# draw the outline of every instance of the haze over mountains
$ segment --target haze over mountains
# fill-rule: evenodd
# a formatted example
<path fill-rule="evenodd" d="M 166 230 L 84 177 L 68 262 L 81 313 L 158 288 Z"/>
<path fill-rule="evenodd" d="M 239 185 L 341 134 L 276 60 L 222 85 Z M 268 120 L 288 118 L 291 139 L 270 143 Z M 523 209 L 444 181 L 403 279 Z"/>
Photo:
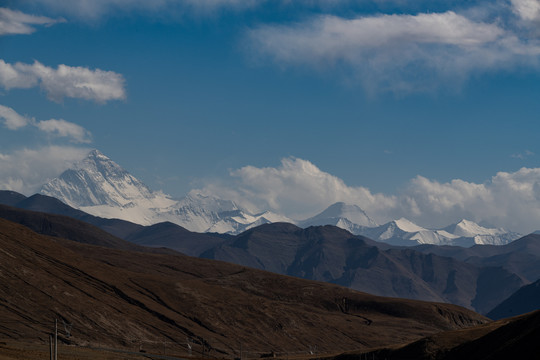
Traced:
<path fill-rule="evenodd" d="M 519 238 L 520 234 L 508 232 L 503 229 L 485 228 L 473 222 L 465 220 L 442 229 L 425 229 L 405 219 L 396 220 L 382 225 L 378 224 L 358 206 L 341 203 L 333 204 L 319 214 L 306 220 L 296 221 L 285 216 L 268 211 L 256 214 L 252 214 L 232 201 L 193 191 L 183 198 L 178 200 L 160 192 L 153 191 L 113 161 L 98 151 L 93 149 L 85 159 L 77 163 L 41 188 L 40 193 L 56 198 L 73 207 L 94 215 L 107 218 L 117 218 L 143 225 L 150 225 L 166 221 L 179 225 L 191 231 L 236 234 L 262 224 L 280 222 L 296 224 L 301 227 L 324 225 L 335 225 L 358 235 L 363 235 L 375 240 L 395 245 L 411 246 L 421 244 L 453 245 L 470 246 L 477 244 L 487 244 L 502 245 Z"/>

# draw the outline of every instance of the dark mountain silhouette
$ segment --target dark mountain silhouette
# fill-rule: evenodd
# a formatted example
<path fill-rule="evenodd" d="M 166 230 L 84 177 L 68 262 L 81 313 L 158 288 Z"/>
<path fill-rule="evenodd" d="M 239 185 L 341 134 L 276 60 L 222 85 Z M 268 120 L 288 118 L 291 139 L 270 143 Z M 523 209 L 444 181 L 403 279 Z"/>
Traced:
<path fill-rule="evenodd" d="M 384 250 L 374 246 L 373 241 L 360 236 L 355 236 L 344 230 L 333 226 L 311 227 L 304 229 L 285 223 L 277 223 L 260 226 L 247 231 L 203 253 L 201 257 L 220 260 L 303 278 L 329 282 L 378 295 L 449 302 L 475 309 L 479 312 L 487 312 L 524 284 L 524 280 L 501 267 L 479 267 L 446 257 L 423 253 L 409 249 L 400 249 L 392 248 Z"/>
<path fill-rule="evenodd" d="M 62 238 L 91 245 L 96 245 L 110 248 L 128 250 L 150 252 L 165 252 L 169 253 L 173 252 L 172 250 L 147 248 L 116 237 L 90 224 L 72 218 L 67 216 L 51 214 L 21 209 L 4 205 L 0 205 L 0 218 L 5 219 L 24 226 L 39 234 Z"/>
<path fill-rule="evenodd" d="M 83 221 L 96 226 L 104 230 L 117 237 L 124 238 L 135 231 L 140 230 L 144 226 L 118 219 L 108 219 L 94 216 L 79 210 L 75 209 L 52 197 L 39 194 L 36 194 L 13 205 L 13 206 L 28 210 L 43 212 L 47 213 L 68 216 Z"/>
<path fill-rule="evenodd" d="M 23 201 L 26 197 L 26 196 L 16 192 L 7 190 L 0 190 L 0 204 L 4 204 L 6 205 L 13 206 L 19 202 Z"/>
<path fill-rule="evenodd" d="M 110 219 L 93 216 L 82 211 L 75 209 L 52 197 L 39 194 L 36 194 L 27 198 L 19 194 L 23 198 L 11 206 L 29 210 L 67 216 L 80 220 L 93 225 L 107 232 L 112 235 L 125 240 L 145 246 L 156 247 L 166 247 L 192 256 L 196 256 L 226 239 L 230 237 L 225 235 L 198 233 L 189 231 L 182 227 L 171 223 L 164 223 L 148 226 L 144 226 L 127 221 L 118 219 Z M 10 197 L 7 191 L 0 191 L 0 204 L 3 204 L 2 199 Z"/>
<path fill-rule="evenodd" d="M 167 247 L 191 256 L 197 256 L 221 243 L 226 239 L 232 237 L 215 234 L 195 233 L 190 231 L 178 225 L 169 222 L 166 222 L 144 227 L 131 233 L 126 239 L 131 242 L 152 247 Z"/>
<path fill-rule="evenodd" d="M 59 341 L 76 345 L 130 349 L 187 356 L 187 342 L 191 343 L 194 353 L 212 356 L 238 356 L 241 346 L 245 356 L 251 351 L 251 356 L 276 353 L 306 354 L 310 347 L 316 346 L 318 351 L 326 353 L 409 342 L 429 334 L 486 323 L 487 319 L 471 311 L 454 305 L 378 297 L 334 285 L 278 275 L 231 264 L 179 255 L 153 254 L 108 248 L 38 234 L 25 227 L 0 218 L 0 319 L 4 325 L 0 326 L 0 338 L 23 343 L 45 343 L 53 328 L 54 318 L 73 325 L 69 339 L 62 330 Z"/>
<path fill-rule="evenodd" d="M 524 315 L 462 330 L 442 332 L 419 340 L 405 346 L 373 350 L 368 352 L 352 352 L 333 357 L 334 360 L 381 359 L 450 360 L 473 359 L 484 360 L 529 359 L 537 359 L 540 352 L 540 310 Z"/>
<path fill-rule="evenodd" d="M 525 286 L 521 288 L 487 314 L 488 317 L 498 320 L 499 319 L 510 317 L 526 313 L 540 309 L 540 280 L 539 280 L 531 284 Z"/>

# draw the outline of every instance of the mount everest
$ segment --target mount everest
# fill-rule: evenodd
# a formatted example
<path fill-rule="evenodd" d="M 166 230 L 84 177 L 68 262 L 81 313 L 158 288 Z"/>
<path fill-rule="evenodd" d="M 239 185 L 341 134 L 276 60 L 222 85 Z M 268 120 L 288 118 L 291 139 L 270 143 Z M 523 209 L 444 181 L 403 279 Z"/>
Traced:
<path fill-rule="evenodd" d="M 240 233 L 254 226 L 272 222 L 293 222 L 289 218 L 270 212 L 252 214 L 241 208 L 232 201 L 224 200 L 193 191 L 179 201 L 161 192 L 153 191 L 113 161 L 97 150 L 93 150 L 82 160 L 56 178 L 41 187 L 40 194 L 54 197 L 75 208 L 96 216 L 121 219 L 144 225 L 150 225 L 160 222 L 169 221 L 192 231 L 199 232 Z"/>
<path fill-rule="evenodd" d="M 488 229 L 466 219 L 442 229 L 427 229 L 419 226 L 404 218 L 379 225 L 358 206 L 341 203 L 334 204 L 314 217 L 300 221 L 295 221 L 285 216 L 268 211 L 257 214 L 252 214 L 232 201 L 193 191 L 181 199 L 175 199 L 161 192 L 153 191 L 113 161 L 97 150 L 93 150 L 82 160 L 42 187 L 39 193 L 56 198 L 73 207 L 96 216 L 121 219 L 144 225 L 148 225 L 168 221 L 179 225 L 191 231 L 237 234 L 256 226 L 268 223 L 283 222 L 292 223 L 304 228 L 311 226 L 332 225 L 342 228 L 356 235 L 362 235 L 372 239 L 394 245 L 408 246 L 425 244 L 471 246 L 477 244 L 504 245 L 518 238 L 520 234 L 508 232 L 503 229 Z"/>

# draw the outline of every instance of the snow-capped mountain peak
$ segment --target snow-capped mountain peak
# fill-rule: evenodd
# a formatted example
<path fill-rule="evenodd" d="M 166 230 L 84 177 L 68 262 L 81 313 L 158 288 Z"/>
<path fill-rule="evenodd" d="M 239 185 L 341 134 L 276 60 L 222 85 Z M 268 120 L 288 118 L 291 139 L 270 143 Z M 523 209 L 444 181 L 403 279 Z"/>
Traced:
<path fill-rule="evenodd" d="M 97 150 L 92 150 L 84 159 L 74 164 L 73 167 L 63 172 L 59 177 L 54 179 L 42 186 L 40 193 L 57 198 L 71 206 L 80 207 L 105 205 L 122 207 L 131 206 L 134 202 L 153 199 L 157 196 L 145 185 L 113 161 Z"/>
<path fill-rule="evenodd" d="M 408 232 L 416 232 L 425 231 L 426 229 L 419 226 L 409 220 L 405 218 L 401 218 L 397 220 L 392 221 L 394 222 L 397 227 L 398 228 L 403 231 Z"/>
<path fill-rule="evenodd" d="M 341 227 L 354 233 L 354 230 L 350 227 L 372 227 L 377 226 L 377 223 L 368 216 L 361 208 L 356 205 L 350 205 L 342 202 L 338 202 L 331 205 L 320 213 L 306 220 L 299 222 L 300 226 L 304 227 L 322 225 L 333 225 Z"/>
<path fill-rule="evenodd" d="M 153 191 L 123 168 L 106 156 L 97 150 L 93 150 L 82 160 L 76 163 L 57 178 L 44 185 L 40 192 L 45 195 L 54 197 L 71 206 L 97 216 L 122 219 L 145 225 L 149 225 L 165 221 L 169 221 L 184 227 L 189 230 L 198 232 L 213 231 L 225 233 L 237 233 L 255 225 L 279 221 L 293 221 L 283 216 L 269 212 L 254 215 L 243 209 L 233 201 L 221 199 L 212 195 L 196 190 L 191 191 L 184 198 L 177 200 L 159 191 Z"/>
<path fill-rule="evenodd" d="M 479 235 L 495 235 L 507 232 L 503 229 L 497 228 L 486 228 L 481 226 L 475 222 L 463 219 L 459 222 L 455 224 L 449 226 L 444 229 L 455 235 L 461 236 L 468 237 Z"/>
<path fill-rule="evenodd" d="M 185 206 L 197 206 L 216 213 L 230 211 L 235 211 L 241 209 L 234 201 L 221 199 L 209 194 L 206 194 L 197 190 L 192 190 L 179 202 Z"/>

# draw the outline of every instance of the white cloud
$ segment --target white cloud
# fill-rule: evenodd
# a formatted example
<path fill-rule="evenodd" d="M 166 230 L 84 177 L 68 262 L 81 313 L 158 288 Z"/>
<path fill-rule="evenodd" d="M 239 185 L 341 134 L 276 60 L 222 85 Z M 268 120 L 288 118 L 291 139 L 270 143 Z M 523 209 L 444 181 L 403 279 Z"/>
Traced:
<path fill-rule="evenodd" d="M 7 90 L 15 88 L 28 88 L 39 86 L 45 91 L 49 99 L 59 102 L 65 97 L 78 98 L 100 102 L 105 102 L 111 100 L 125 99 L 126 95 L 124 87 L 124 78 L 120 74 L 110 71 L 106 71 L 98 69 L 93 70 L 83 67 L 73 67 L 61 64 L 55 69 L 44 65 L 37 61 L 32 64 L 16 63 L 12 65 L 0 59 L 0 85 Z"/>
<path fill-rule="evenodd" d="M 533 39 L 521 39 L 512 32 L 494 23 L 474 21 L 452 11 L 441 13 L 427 13 L 415 15 L 386 15 L 370 16 L 348 19 L 329 15 L 321 16 L 293 25 L 263 25 L 248 32 L 248 42 L 252 50 L 264 57 L 269 57 L 279 64 L 298 66 L 308 65 L 322 69 L 343 65 L 352 70 L 369 91 L 416 91 L 430 90 L 444 82 L 458 85 L 473 73 L 504 69 L 512 69 L 520 65 L 537 66 L 540 54 L 540 43 Z"/>
<path fill-rule="evenodd" d="M 82 143 L 91 143 L 91 135 L 89 131 L 78 125 L 61 119 L 51 119 L 38 122 L 36 125 L 39 129 L 47 133 L 62 137 L 66 137 L 71 138 L 73 142 Z"/>
<path fill-rule="evenodd" d="M 3 120 L 5 126 L 11 130 L 17 130 L 30 125 L 39 129 L 45 133 L 53 136 L 69 138 L 71 142 L 78 143 L 91 143 L 91 132 L 78 125 L 61 119 L 54 119 L 38 121 L 32 118 L 18 114 L 15 110 L 6 106 L 0 105 L 0 121 Z"/>
<path fill-rule="evenodd" d="M 71 164 L 84 158 L 90 150 L 82 148 L 59 146 L 52 146 L 36 149 L 26 149 L 18 150 L 8 154 L 4 154 L 0 153 L 0 188 L 16 191 L 26 195 L 30 195 L 38 191 L 41 186 L 68 168 Z"/>
<path fill-rule="evenodd" d="M 477 184 L 457 179 L 447 183 L 441 183 L 418 176 L 412 180 L 408 193 L 403 196 L 415 201 L 419 210 L 416 219 L 429 223 L 441 225 L 442 220 L 448 223 L 460 218 L 468 218 L 477 221 L 485 221 L 500 226 L 526 233 L 540 229 L 540 168 L 523 168 L 516 172 L 500 172 L 483 184 Z"/>
<path fill-rule="evenodd" d="M 49 26 L 65 20 L 61 19 L 54 19 L 42 16 L 36 16 L 23 13 L 19 11 L 6 8 L 0 8 L 0 36 L 12 34 L 30 34 L 36 31 L 35 26 L 38 25 L 42 25 Z"/>
<path fill-rule="evenodd" d="M 526 233 L 540 229 L 540 168 L 533 169 L 523 168 L 516 172 L 500 172 L 486 182 L 479 184 L 458 179 L 446 183 L 442 183 L 419 176 L 411 180 L 406 188 L 394 195 L 378 193 L 374 194 L 367 188 L 360 186 L 349 186 L 342 179 L 323 171 L 309 161 L 296 158 L 282 159 L 281 166 L 260 168 L 252 166 L 246 166 L 231 172 L 231 183 L 210 183 L 201 191 L 235 201 L 253 211 L 273 210 L 297 219 L 303 219 L 318 213 L 328 206 L 339 201 L 360 206 L 372 217 L 380 223 L 403 217 L 407 218 L 425 227 L 442 227 L 466 218 L 478 222 L 484 222 L 516 231 Z"/>
<path fill-rule="evenodd" d="M 4 124 L 8 129 L 12 130 L 16 130 L 20 128 L 25 127 L 33 121 L 31 118 L 19 114 L 11 108 L 1 105 L 0 106 L 0 120 L 4 122 Z"/>
<path fill-rule="evenodd" d="M 251 209 L 270 209 L 286 213 L 286 215 L 299 218 L 313 214 L 333 203 L 341 201 L 360 204 L 374 216 L 379 216 L 388 209 L 396 206 L 396 197 L 379 194 L 372 194 L 367 188 L 347 186 L 342 180 L 321 170 L 309 161 L 296 158 L 284 158 L 278 168 L 259 168 L 251 166 L 246 166 L 231 172 L 231 176 L 236 180 L 233 186 L 225 186 L 216 184 L 208 185 L 205 191 L 233 200 Z"/>
<path fill-rule="evenodd" d="M 510 0 L 513 7 L 514 12 L 522 19 L 528 21 L 536 21 L 540 20 L 540 0 Z"/>

